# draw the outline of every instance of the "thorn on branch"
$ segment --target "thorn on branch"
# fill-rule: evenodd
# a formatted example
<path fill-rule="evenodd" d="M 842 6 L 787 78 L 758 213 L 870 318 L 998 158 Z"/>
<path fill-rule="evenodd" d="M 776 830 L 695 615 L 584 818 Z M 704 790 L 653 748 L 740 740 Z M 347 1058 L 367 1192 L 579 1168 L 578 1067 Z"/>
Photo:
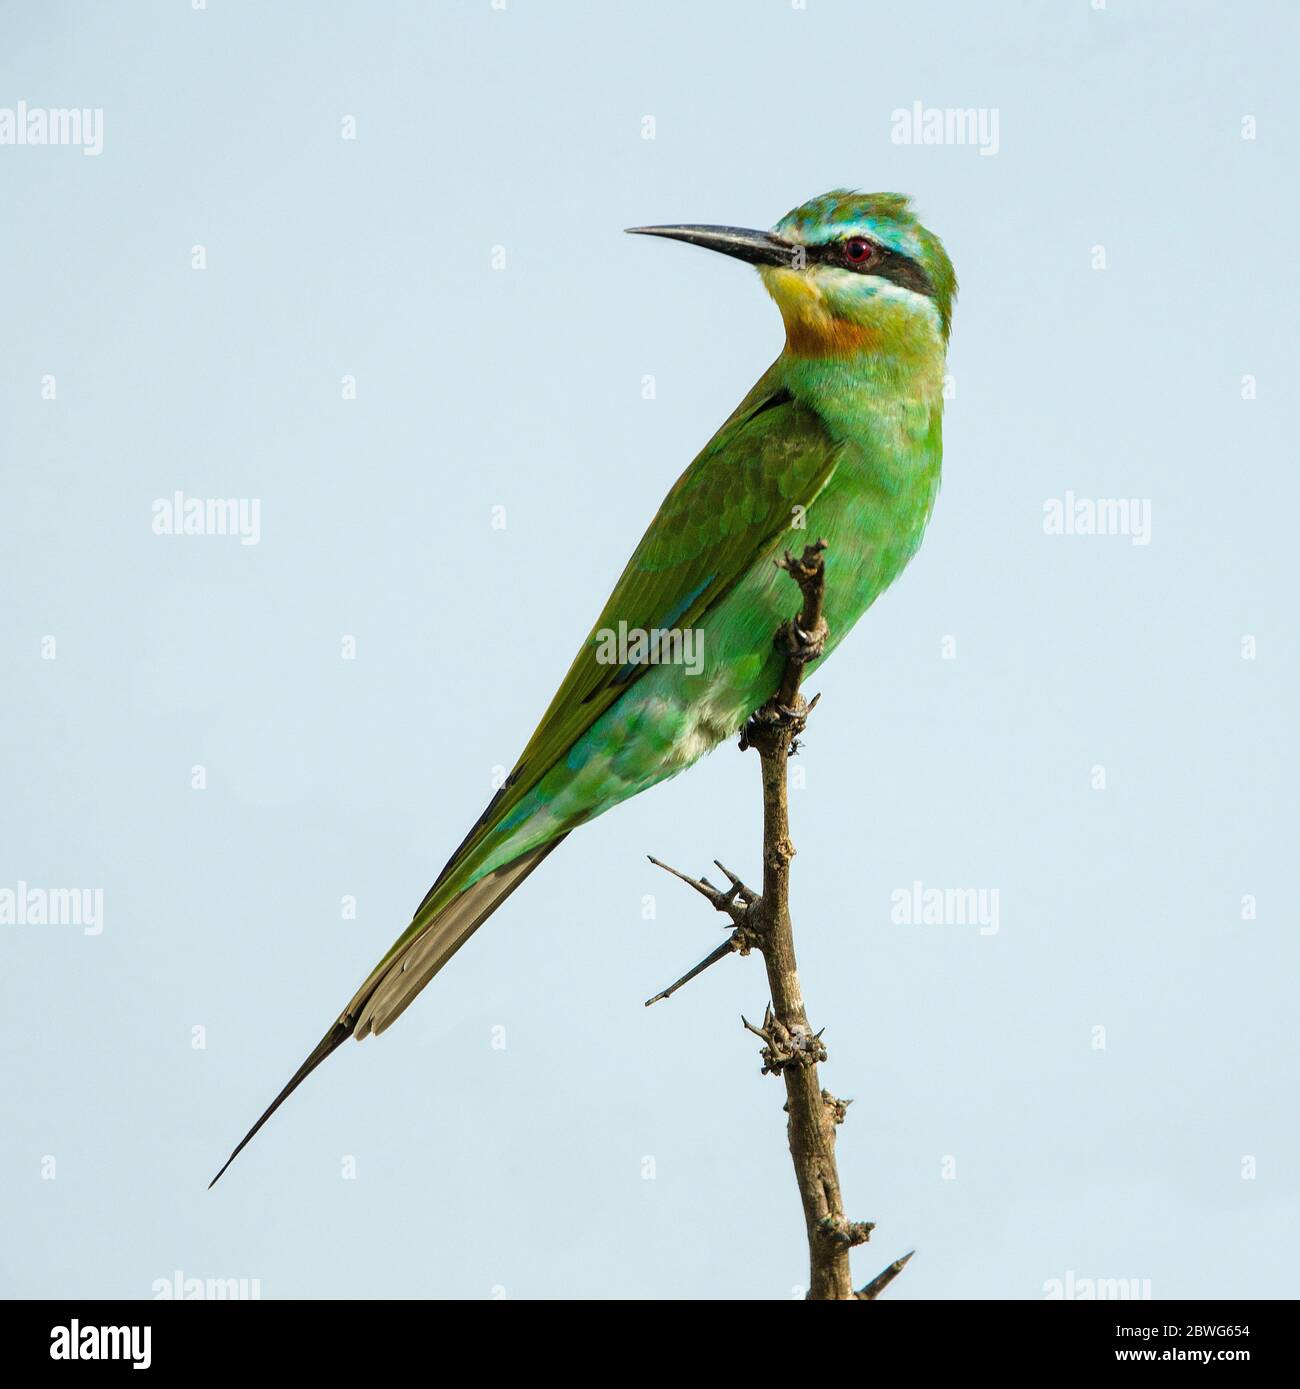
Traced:
<path fill-rule="evenodd" d="M 728 940 L 671 985 L 645 1002 L 646 1007 L 666 999 L 709 967 L 732 953 L 746 955 L 761 942 L 757 924 L 760 920 L 761 897 L 720 862 L 715 860 L 716 865 L 729 881 L 730 886 L 724 891 L 716 887 L 705 878 L 695 879 L 648 855 L 650 862 L 686 883 L 708 900 L 715 909 L 729 916 L 734 928 Z"/>
<path fill-rule="evenodd" d="M 914 1255 L 915 1251 L 911 1251 L 887 1267 L 874 1279 L 854 1295 L 860 1300 L 876 1300 L 880 1294 L 899 1274 Z"/>
<path fill-rule="evenodd" d="M 847 1108 L 854 1101 L 839 1099 L 823 1088 L 821 1094 L 822 1100 L 829 1112 L 832 1124 L 837 1126 L 843 1123 L 847 1116 Z"/>
<path fill-rule="evenodd" d="M 762 1040 L 764 1044 L 760 1054 L 763 1061 L 762 1074 L 780 1075 L 786 1068 L 814 1066 L 827 1060 L 827 1051 L 821 1040 L 824 1030 L 813 1035 L 804 1027 L 797 1024 L 789 1028 L 774 1015 L 769 1003 L 766 1009 L 762 1028 L 755 1027 L 742 1014 L 742 1022 L 745 1028 Z"/>
<path fill-rule="evenodd" d="M 684 882 L 701 895 L 718 911 L 727 914 L 735 927 L 748 929 L 752 921 L 757 919 L 757 913 L 751 914 L 751 909 L 757 907 L 761 901 L 760 896 L 746 885 L 719 861 L 714 860 L 715 864 L 728 879 L 730 886 L 724 891 L 711 884 L 706 878 L 696 879 L 648 855 L 648 861 Z M 756 943 L 752 941 L 743 954 Z"/>
<path fill-rule="evenodd" d="M 733 936 L 712 952 L 695 966 L 669 986 L 645 1001 L 644 1007 L 648 1007 L 661 1000 L 665 1000 L 708 968 L 733 952 L 735 948 Z"/>

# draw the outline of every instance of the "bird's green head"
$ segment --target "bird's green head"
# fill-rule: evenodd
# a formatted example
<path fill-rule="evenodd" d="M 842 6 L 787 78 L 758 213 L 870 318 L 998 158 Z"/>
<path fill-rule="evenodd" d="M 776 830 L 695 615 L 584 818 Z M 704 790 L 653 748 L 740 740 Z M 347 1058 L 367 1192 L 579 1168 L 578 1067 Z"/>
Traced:
<path fill-rule="evenodd" d="M 907 196 L 894 193 L 862 194 L 838 189 L 810 200 L 783 217 L 770 232 L 711 226 L 634 227 L 635 232 L 668 236 L 729 254 L 756 264 L 785 321 L 790 351 L 802 356 L 836 357 L 868 352 L 908 353 L 925 350 L 926 344 L 946 345 L 957 286 L 953 267 L 940 240 L 916 219 Z"/>

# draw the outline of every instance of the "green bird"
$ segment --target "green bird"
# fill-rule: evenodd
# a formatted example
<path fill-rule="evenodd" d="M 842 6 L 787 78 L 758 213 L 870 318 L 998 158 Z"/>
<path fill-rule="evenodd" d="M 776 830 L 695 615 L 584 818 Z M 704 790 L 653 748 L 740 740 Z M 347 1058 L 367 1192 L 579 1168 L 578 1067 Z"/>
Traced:
<path fill-rule="evenodd" d="M 686 769 L 738 730 L 779 684 L 784 658 L 772 641 L 791 601 L 788 584 L 773 560 L 800 535 L 827 541 L 825 615 L 830 631 L 823 660 L 902 570 L 918 549 L 939 489 L 945 357 L 957 281 L 941 240 L 918 222 L 905 195 L 834 190 L 791 211 L 769 232 L 697 224 L 630 228 L 635 233 L 676 239 L 754 264 L 783 317 L 787 340 L 781 354 L 668 492 L 512 772 L 451 857 L 398 938 L 293 1077 L 233 1152 L 213 1183 L 301 1081 L 346 1040 L 384 1032 L 473 933 L 571 831 L 620 802 Z M 661 659 L 675 634 L 690 640 L 691 660 Z M 634 635 L 624 652 L 613 633 Z"/>

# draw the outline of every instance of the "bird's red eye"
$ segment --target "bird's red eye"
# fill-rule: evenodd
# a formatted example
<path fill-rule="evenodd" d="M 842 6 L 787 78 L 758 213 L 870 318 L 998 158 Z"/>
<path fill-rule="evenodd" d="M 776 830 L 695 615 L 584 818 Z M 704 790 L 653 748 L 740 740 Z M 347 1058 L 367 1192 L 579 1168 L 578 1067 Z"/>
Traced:
<path fill-rule="evenodd" d="M 863 237 L 854 237 L 847 240 L 844 244 L 844 258 L 851 264 L 857 266 L 864 264 L 871 258 L 874 249 L 872 243 Z"/>

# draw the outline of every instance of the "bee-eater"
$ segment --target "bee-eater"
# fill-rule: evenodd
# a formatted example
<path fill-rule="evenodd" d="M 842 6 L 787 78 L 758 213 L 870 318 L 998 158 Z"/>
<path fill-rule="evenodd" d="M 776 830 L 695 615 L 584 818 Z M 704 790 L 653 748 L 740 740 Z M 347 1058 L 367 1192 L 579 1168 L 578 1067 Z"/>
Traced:
<path fill-rule="evenodd" d="M 572 830 L 616 804 L 684 770 L 737 730 L 777 689 L 784 659 L 772 640 L 791 598 L 775 559 L 798 532 L 827 541 L 825 615 L 831 631 L 822 660 L 905 567 L 920 543 L 939 488 L 944 368 L 956 279 L 941 241 L 917 221 L 904 195 L 836 190 L 801 205 L 767 231 L 700 225 L 637 227 L 629 231 L 688 242 L 754 264 L 783 317 L 787 342 L 776 360 L 669 491 L 513 770 L 445 866 L 401 934 L 284 1089 L 233 1152 L 217 1178 L 302 1080 L 347 1039 L 383 1033 L 472 934 Z M 689 662 L 655 659 L 670 632 L 691 634 L 697 658 Z M 650 634 L 652 649 L 610 656 L 613 632 Z"/>

